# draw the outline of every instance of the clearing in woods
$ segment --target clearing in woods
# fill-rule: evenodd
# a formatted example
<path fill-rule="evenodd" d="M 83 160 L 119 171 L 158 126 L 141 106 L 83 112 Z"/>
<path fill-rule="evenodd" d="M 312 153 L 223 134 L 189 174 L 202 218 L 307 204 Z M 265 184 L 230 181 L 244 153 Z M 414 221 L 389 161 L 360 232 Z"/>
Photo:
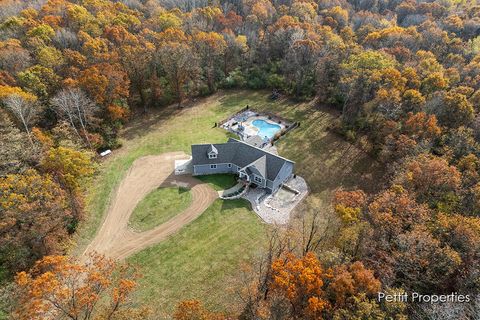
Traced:
<path fill-rule="evenodd" d="M 208 208 L 213 201 L 218 197 L 218 193 L 210 186 L 190 176 L 176 176 L 172 174 L 174 170 L 174 160 L 187 159 L 188 155 L 181 152 L 172 152 L 154 156 L 144 156 L 135 161 L 113 196 L 112 203 L 108 209 L 106 217 L 99 231 L 84 253 L 84 257 L 91 252 L 101 253 L 116 259 L 123 259 L 153 244 L 160 242 L 176 232 L 181 228 L 195 219 Z M 149 230 L 137 233 L 128 227 L 128 223 L 135 208 L 147 194 L 159 187 L 176 187 L 190 188 L 192 193 L 192 203 L 182 212 L 163 223 Z"/>
<path fill-rule="evenodd" d="M 307 180 L 311 192 L 302 207 L 308 209 L 308 203 L 316 203 L 322 212 L 328 213 L 331 191 L 338 187 L 351 188 L 359 187 L 371 192 L 383 170 L 369 157 L 359 149 L 327 130 L 338 114 L 326 108 L 318 108 L 312 102 L 298 103 L 283 99 L 270 102 L 267 91 L 223 91 L 180 109 L 171 106 L 134 120 L 123 130 L 122 139 L 123 147 L 117 150 L 101 164 L 100 171 L 87 194 L 87 208 L 89 215 L 79 228 L 76 251 L 80 255 L 87 247 L 105 249 L 111 244 L 89 244 L 101 231 L 107 220 L 107 214 L 112 207 L 118 206 L 116 199 L 124 201 L 116 196 L 126 190 L 141 189 L 130 195 L 125 212 L 131 212 L 142 199 L 164 181 L 168 183 L 170 178 L 157 165 L 165 161 L 165 156 L 182 158 L 189 153 L 191 144 L 224 142 L 230 134 L 219 128 L 214 128 L 214 123 L 224 119 L 247 105 L 260 111 L 268 111 L 301 123 L 300 127 L 290 132 L 277 143 L 279 154 L 296 162 L 296 172 Z M 243 200 L 228 201 L 214 200 L 219 185 L 230 183 L 226 178 L 204 180 L 203 184 L 196 179 L 191 178 L 190 183 L 200 188 L 199 197 L 206 197 L 201 209 L 206 209 L 202 214 L 199 209 L 180 224 L 175 224 L 168 234 L 158 230 L 162 225 L 146 231 L 150 237 L 148 241 L 129 244 L 127 248 L 113 252 L 120 257 L 125 257 L 132 253 L 127 260 L 138 265 L 143 276 L 137 296 L 142 302 L 150 303 L 157 314 L 167 316 L 181 299 L 202 299 L 209 308 L 223 309 L 230 303 L 234 303 L 236 295 L 232 288 L 232 279 L 239 273 L 241 262 L 251 259 L 262 251 L 267 228 Z M 149 167 L 143 174 L 148 175 L 147 181 L 130 175 L 132 166 Z M 128 227 L 116 238 L 124 243 L 128 238 Z M 123 181 L 133 179 L 134 185 L 126 187 Z M 128 226 L 128 218 L 122 217 L 122 226 Z M 110 235 L 119 229 L 113 229 L 103 234 Z M 196 198 L 192 189 L 192 206 Z M 174 220 L 184 212 L 175 215 Z"/>

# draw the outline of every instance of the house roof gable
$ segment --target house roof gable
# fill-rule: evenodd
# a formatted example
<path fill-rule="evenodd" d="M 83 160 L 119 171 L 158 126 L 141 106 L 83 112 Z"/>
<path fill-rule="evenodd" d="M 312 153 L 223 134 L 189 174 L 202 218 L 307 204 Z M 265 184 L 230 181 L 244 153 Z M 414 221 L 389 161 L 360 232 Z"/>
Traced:
<path fill-rule="evenodd" d="M 208 154 L 214 154 L 218 155 L 218 149 L 212 144 L 211 144 L 207 151 Z"/>
<path fill-rule="evenodd" d="M 227 143 L 213 144 L 197 144 L 191 146 L 192 154 L 192 165 L 214 164 L 227 163 L 232 163 L 241 168 L 244 168 L 252 164 L 262 176 L 269 180 L 274 181 L 285 162 L 295 163 L 292 161 L 284 158 L 238 140 L 230 138 Z M 216 159 L 208 159 L 208 151 L 212 145 L 217 149 L 218 155 Z"/>
<path fill-rule="evenodd" d="M 263 156 L 254 161 L 246 166 L 246 168 L 253 169 L 252 171 L 256 174 L 262 176 L 263 178 L 267 178 L 267 174 L 266 155 L 263 155 Z"/>

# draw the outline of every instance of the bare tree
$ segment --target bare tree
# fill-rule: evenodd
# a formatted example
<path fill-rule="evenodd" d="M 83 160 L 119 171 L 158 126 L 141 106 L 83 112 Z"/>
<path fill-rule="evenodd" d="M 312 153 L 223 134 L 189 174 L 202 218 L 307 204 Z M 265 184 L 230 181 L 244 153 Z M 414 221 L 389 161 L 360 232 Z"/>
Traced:
<path fill-rule="evenodd" d="M 470 302 L 466 303 L 452 302 L 450 301 L 442 303 L 422 303 L 410 305 L 410 318 L 416 320 L 479 320 L 480 318 L 479 308 L 480 302 L 480 295 L 470 294 Z"/>
<path fill-rule="evenodd" d="M 9 109 L 14 116 L 21 122 L 28 136 L 30 142 L 33 148 L 36 148 L 31 137 L 31 133 L 29 127 L 36 116 L 38 115 L 39 111 L 38 105 L 34 101 L 28 100 L 21 96 L 16 94 L 12 94 L 4 99 L 3 101 L 7 109 Z"/>
<path fill-rule="evenodd" d="M 80 47 L 80 42 L 77 36 L 77 34 L 67 29 L 62 28 L 62 29 L 57 30 L 55 36 L 53 40 L 58 47 L 65 49 L 67 48 L 74 49 L 78 50 Z"/>
<path fill-rule="evenodd" d="M 26 134 L 13 125 L 9 118 L 4 110 L 0 109 L 0 177 L 6 174 L 17 173 L 28 167 L 28 163 L 34 156 L 33 150 L 27 146 L 28 142 L 27 143 L 28 138 Z"/>
<path fill-rule="evenodd" d="M 50 101 L 55 110 L 59 116 L 67 120 L 71 125 L 76 134 L 81 138 L 80 131 L 81 131 L 89 147 L 91 148 L 91 144 L 88 135 L 87 128 L 90 120 L 94 115 L 97 110 L 97 106 L 80 88 L 68 88 L 60 91 Z"/>
<path fill-rule="evenodd" d="M 302 253 L 304 256 L 308 252 L 316 252 L 320 245 L 326 238 L 326 230 L 330 223 L 330 218 L 327 218 L 323 221 L 321 221 L 321 212 L 318 210 L 313 210 L 311 216 L 303 215 L 301 222 L 302 246 Z"/>

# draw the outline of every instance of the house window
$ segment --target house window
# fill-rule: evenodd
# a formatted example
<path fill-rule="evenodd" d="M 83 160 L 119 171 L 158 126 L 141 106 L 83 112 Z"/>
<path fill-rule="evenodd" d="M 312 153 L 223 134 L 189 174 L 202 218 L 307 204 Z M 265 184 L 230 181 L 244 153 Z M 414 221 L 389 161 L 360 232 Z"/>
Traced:
<path fill-rule="evenodd" d="M 213 153 L 209 154 L 208 153 L 208 158 L 211 159 L 216 159 L 217 158 L 217 154 Z"/>
<path fill-rule="evenodd" d="M 263 179 L 257 176 L 254 176 L 254 181 L 260 183 L 262 183 L 263 180 L 261 180 Z"/>
<path fill-rule="evenodd" d="M 232 166 L 233 165 L 229 163 L 228 166 L 228 168 L 231 168 Z"/>
<path fill-rule="evenodd" d="M 217 165 L 215 164 L 211 164 L 210 167 L 210 169 L 216 169 L 217 167 Z"/>

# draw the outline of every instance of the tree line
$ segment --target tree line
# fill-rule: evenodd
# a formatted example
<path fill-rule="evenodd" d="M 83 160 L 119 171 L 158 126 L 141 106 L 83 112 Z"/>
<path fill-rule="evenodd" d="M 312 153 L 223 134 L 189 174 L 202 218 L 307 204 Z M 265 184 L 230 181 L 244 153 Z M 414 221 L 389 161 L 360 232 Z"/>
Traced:
<path fill-rule="evenodd" d="M 452 317 L 459 314 L 466 318 L 478 311 L 478 306 L 440 310 L 428 306 L 380 305 L 374 301 L 374 290 L 448 293 L 452 291 L 479 294 L 480 195 L 480 7 L 475 1 L 353 0 L 176 0 L 37 0 L 27 1 L 5 0 L 0 7 L 0 280 L 8 283 L 16 273 L 34 267 L 30 274 L 16 280 L 22 287 L 38 284 L 44 269 L 56 270 L 54 265 L 71 263 L 57 257 L 36 267 L 35 260 L 64 252 L 64 245 L 83 216 L 82 188 L 95 169 L 93 152 L 120 146 L 116 135 L 123 124 L 140 113 L 174 103 L 179 106 L 192 97 L 207 95 L 223 88 L 275 89 L 297 100 L 311 100 L 338 109 L 342 116 L 330 127 L 386 164 L 387 174 L 379 194 L 366 194 L 361 190 L 337 190 L 332 205 L 339 226 L 334 235 L 319 236 L 318 213 L 309 212 L 310 221 L 293 226 L 284 234 L 273 236 L 266 257 L 252 270 L 241 308 L 230 313 L 248 319 L 384 319 Z M 178 306 L 177 319 L 210 319 L 228 317 L 205 309 L 199 301 L 185 301 Z M 64 275 L 54 283 L 71 283 L 70 275 Z M 38 306 L 41 295 L 28 300 Z"/>

